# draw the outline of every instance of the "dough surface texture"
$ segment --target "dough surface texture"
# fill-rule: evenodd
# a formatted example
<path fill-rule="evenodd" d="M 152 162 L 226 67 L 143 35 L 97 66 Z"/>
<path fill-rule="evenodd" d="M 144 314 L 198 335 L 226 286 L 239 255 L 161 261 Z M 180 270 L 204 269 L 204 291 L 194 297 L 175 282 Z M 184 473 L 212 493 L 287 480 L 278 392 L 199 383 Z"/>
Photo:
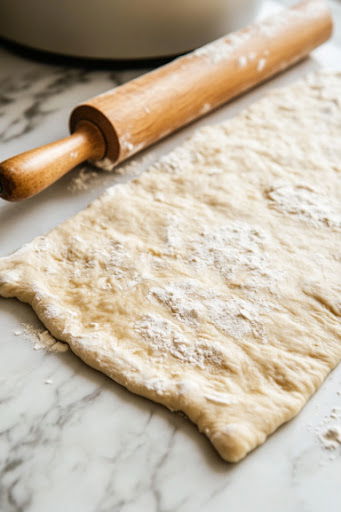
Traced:
<path fill-rule="evenodd" d="M 185 413 L 210 440 L 226 461 L 239 461 L 282 424 L 295 416 L 341 358 L 340 321 L 340 268 L 341 196 L 339 179 L 341 168 L 341 73 L 318 73 L 288 87 L 274 91 L 236 117 L 216 126 L 201 128 L 186 142 L 132 182 L 110 188 L 87 208 L 46 235 L 37 238 L 11 255 L 0 259 L 0 294 L 29 303 L 52 335 L 68 343 L 73 351 L 89 365 L 101 371 L 133 392 Z"/>

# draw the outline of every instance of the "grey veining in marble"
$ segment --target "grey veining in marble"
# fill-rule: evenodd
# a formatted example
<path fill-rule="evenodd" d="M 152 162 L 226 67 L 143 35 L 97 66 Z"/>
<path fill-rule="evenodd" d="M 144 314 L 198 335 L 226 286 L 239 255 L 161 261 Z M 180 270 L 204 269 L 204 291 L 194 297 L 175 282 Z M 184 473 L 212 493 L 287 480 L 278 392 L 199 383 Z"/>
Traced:
<path fill-rule="evenodd" d="M 59 354 L 33 350 L 31 341 L 16 333 L 22 323 L 39 326 L 38 321 L 28 306 L 17 301 L 0 299 L 0 512 L 198 512 L 243 512 L 249 510 L 267 512 L 341 512 L 341 448 L 333 452 L 323 450 L 315 432 L 332 407 L 341 405 L 341 367 L 336 368 L 296 419 L 281 428 L 262 446 L 237 465 L 230 465 L 222 461 L 207 441 L 188 420 L 142 398 L 135 396 L 84 364 L 69 351 Z M 142 73 L 143 68 L 123 71 L 89 69 L 36 61 L 1 48 L 0 56 L 0 159 L 66 135 L 68 114 L 75 104 Z M 19 204 L 0 203 L 0 256 L 7 254 L 36 236 L 45 232 L 83 207 L 110 184 L 127 179 L 123 176 L 97 171 L 97 176 L 85 190 L 74 190 L 72 184 L 79 174 L 79 168 L 37 197 Z M 307 60 L 286 73 L 163 142 L 137 159 L 144 167 L 146 158 L 152 160 L 176 145 L 199 125 L 217 122 L 232 115 L 262 95 L 267 88 L 288 83 L 327 62 L 341 66 L 341 51 L 327 45 Z M 96 172 L 89 166 L 84 166 L 90 172 Z"/>

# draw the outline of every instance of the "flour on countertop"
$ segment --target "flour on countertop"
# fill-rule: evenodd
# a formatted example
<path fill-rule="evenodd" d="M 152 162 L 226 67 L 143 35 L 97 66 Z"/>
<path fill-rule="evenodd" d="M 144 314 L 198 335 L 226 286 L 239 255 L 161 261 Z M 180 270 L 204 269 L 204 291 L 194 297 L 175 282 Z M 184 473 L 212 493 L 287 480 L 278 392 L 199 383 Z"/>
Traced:
<path fill-rule="evenodd" d="M 39 328 L 36 328 L 29 324 L 23 324 L 23 331 L 19 331 L 25 338 L 33 342 L 33 349 L 38 350 L 44 349 L 49 352 L 64 352 L 68 350 L 68 344 L 57 341 L 47 330 L 43 330 Z"/>
<path fill-rule="evenodd" d="M 155 160 L 155 152 L 151 151 L 147 151 L 149 152 L 142 156 L 140 156 L 134 159 L 130 159 L 126 162 L 119 164 L 119 165 L 108 158 L 96 161 L 95 164 L 96 166 L 105 171 L 109 172 L 114 170 L 115 174 L 124 175 L 128 175 L 134 177 L 138 175 L 149 165 Z"/>
<path fill-rule="evenodd" d="M 132 177 L 138 176 L 146 167 L 152 164 L 156 157 L 154 151 L 148 151 L 145 155 L 137 157 L 133 159 L 128 160 L 128 162 L 120 164 L 115 170 L 116 173 L 122 175 L 128 175 Z"/>
<path fill-rule="evenodd" d="M 341 419 L 341 407 L 335 407 L 337 406 L 333 407 L 330 414 L 330 418 L 335 419 Z"/>
<path fill-rule="evenodd" d="M 112 171 L 117 167 L 117 163 L 112 161 L 110 158 L 106 157 L 99 160 L 98 159 L 95 163 L 96 166 L 103 170 L 108 172 Z"/>
<path fill-rule="evenodd" d="M 68 187 L 68 189 L 72 192 L 85 191 L 95 183 L 99 178 L 99 172 L 87 169 L 88 168 L 84 167 L 79 170 L 77 175 L 73 178 Z"/>
<path fill-rule="evenodd" d="M 115 170 L 115 175 L 126 175 L 133 178 L 138 175 L 149 165 L 155 160 L 155 155 L 150 150 L 146 155 L 119 165 L 114 163 L 108 159 L 104 159 L 96 163 L 96 166 L 105 171 L 110 171 Z M 102 183 L 110 185 L 115 178 L 115 177 L 99 171 L 89 169 L 86 167 L 82 167 L 72 179 L 68 187 L 71 192 L 79 192 L 87 190 Z M 211 108 L 207 103 L 203 107 L 203 113 L 205 113 Z"/>
<path fill-rule="evenodd" d="M 335 425 L 326 427 L 324 430 L 320 433 L 319 438 L 324 448 L 330 450 L 335 450 L 340 444 L 341 446 L 341 424 L 339 425 Z"/>
<path fill-rule="evenodd" d="M 318 426 L 314 429 L 315 433 L 323 448 L 329 450 L 335 450 L 341 443 L 341 406 L 333 406 L 329 414 L 324 417 Z"/>

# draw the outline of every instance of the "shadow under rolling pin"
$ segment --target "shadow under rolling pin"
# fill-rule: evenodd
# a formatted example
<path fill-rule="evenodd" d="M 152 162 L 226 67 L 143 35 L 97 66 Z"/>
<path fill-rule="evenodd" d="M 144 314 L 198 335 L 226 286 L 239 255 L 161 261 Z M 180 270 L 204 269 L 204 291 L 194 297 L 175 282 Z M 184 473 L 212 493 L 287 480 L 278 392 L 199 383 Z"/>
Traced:
<path fill-rule="evenodd" d="M 10 201 L 21 200 L 32 196 L 43 190 L 80 163 L 89 160 L 99 166 L 116 165 L 137 152 L 279 72 L 305 57 L 310 51 L 328 39 L 332 31 L 332 19 L 325 0 L 306 0 L 266 19 L 217 40 L 136 79 L 98 96 L 74 108 L 70 118 L 70 136 L 55 142 L 10 158 L 0 164 L 0 197 Z"/>

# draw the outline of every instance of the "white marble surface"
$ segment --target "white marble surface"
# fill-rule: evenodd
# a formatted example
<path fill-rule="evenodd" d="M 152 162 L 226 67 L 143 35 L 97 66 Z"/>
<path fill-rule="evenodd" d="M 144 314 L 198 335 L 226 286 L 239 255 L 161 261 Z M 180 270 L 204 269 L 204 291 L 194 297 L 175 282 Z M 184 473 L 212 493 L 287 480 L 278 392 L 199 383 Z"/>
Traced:
<path fill-rule="evenodd" d="M 59 354 L 33 350 L 31 341 L 14 334 L 22 322 L 38 326 L 38 322 L 28 306 L 13 300 L 0 300 L 0 512 L 143 512 L 252 511 L 273 512 L 341 512 L 341 446 L 331 453 L 323 449 L 314 430 L 320 426 L 333 407 L 341 405 L 341 366 L 333 372 L 297 418 L 281 428 L 262 446 L 237 465 L 229 465 L 221 460 L 205 438 L 184 418 L 146 400 L 133 395 L 81 362 L 70 351 Z M 68 113 L 74 104 L 103 91 L 144 71 L 140 69 L 120 70 L 88 70 L 82 67 L 42 63 L 18 56 L 3 48 L 0 52 L 0 159 L 65 135 Z M 39 196 L 19 204 L 0 203 L 0 255 L 8 254 L 35 236 L 45 232 L 83 207 L 109 185 L 126 178 L 98 171 L 96 177 L 92 174 L 86 190 L 71 190 L 79 168 Z M 142 167 L 174 146 L 198 126 L 225 119 L 264 94 L 267 88 L 289 83 L 311 70 L 330 64 L 341 66 L 341 51 L 326 45 L 309 59 L 282 75 L 161 143 L 138 158 Z"/>

